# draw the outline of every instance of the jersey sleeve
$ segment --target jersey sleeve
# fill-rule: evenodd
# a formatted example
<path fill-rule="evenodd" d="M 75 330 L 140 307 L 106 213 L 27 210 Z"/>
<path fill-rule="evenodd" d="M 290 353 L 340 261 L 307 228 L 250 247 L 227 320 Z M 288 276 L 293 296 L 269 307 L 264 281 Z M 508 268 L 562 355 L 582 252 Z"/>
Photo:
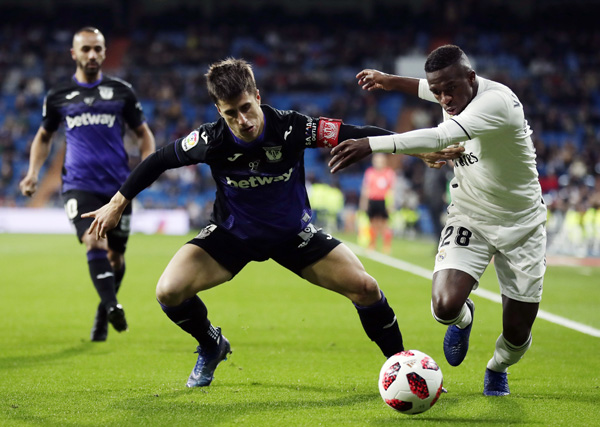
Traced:
<path fill-rule="evenodd" d="M 43 102 L 42 119 L 42 126 L 46 131 L 51 132 L 55 132 L 58 128 L 62 120 L 62 117 L 56 105 L 54 93 L 55 92 L 51 91 L 46 95 Z"/>
<path fill-rule="evenodd" d="M 123 117 L 128 126 L 132 129 L 136 129 L 139 126 L 146 121 L 141 103 L 138 100 L 133 88 L 129 87 L 127 95 L 125 99 L 125 103 L 123 111 Z"/>
<path fill-rule="evenodd" d="M 288 138 L 288 133 L 292 133 L 297 142 L 308 148 L 318 148 L 327 147 L 332 148 L 342 141 L 339 139 L 340 129 L 342 125 L 342 120 L 322 117 L 317 118 L 305 115 L 296 111 L 289 110 L 284 112 L 283 117 L 287 116 L 287 123 L 290 127 L 284 133 L 284 139 Z"/>
<path fill-rule="evenodd" d="M 433 94 L 429 89 L 429 85 L 426 79 L 420 79 L 419 81 L 418 94 L 419 98 L 432 102 L 438 102 L 434 95 Z"/>
<path fill-rule="evenodd" d="M 190 133 L 186 136 L 177 140 L 174 142 L 176 155 L 183 165 L 188 165 L 200 163 L 205 163 L 208 155 L 211 144 L 216 144 L 217 142 L 213 133 L 207 124 L 204 124 Z"/>

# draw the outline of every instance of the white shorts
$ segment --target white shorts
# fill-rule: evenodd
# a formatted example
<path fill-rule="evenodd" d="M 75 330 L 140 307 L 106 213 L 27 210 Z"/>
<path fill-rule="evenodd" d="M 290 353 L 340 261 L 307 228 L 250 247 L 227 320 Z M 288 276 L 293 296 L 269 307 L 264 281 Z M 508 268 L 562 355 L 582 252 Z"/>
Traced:
<path fill-rule="evenodd" d="M 493 257 L 501 292 L 505 296 L 518 301 L 527 302 L 540 302 L 543 288 L 543 279 L 546 268 L 546 253 L 545 206 L 541 204 L 539 213 L 533 221 L 509 225 L 489 225 L 476 221 L 461 213 L 452 204 L 448 210 L 446 224 L 442 232 L 435 261 L 434 272 L 446 269 L 457 269 L 470 275 L 478 282 Z"/>

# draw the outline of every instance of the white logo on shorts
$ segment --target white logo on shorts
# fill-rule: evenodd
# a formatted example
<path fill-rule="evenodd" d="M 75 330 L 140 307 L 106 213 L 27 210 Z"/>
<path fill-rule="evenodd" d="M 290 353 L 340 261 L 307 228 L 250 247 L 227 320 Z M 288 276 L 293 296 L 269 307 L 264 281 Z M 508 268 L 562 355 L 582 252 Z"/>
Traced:
<path fill-rule="evenodd" d="M 131 228 L 131 215 L 123 215 L 121 218 L 120 223 L 120 227 L 118 228 L 124 232 L 129 232 Z"/>
<path fill-rule="evenodd" d="M 298 247 L 299 248 L 305 247 L 309 242 L 312 237 L 318 232 L 317 228 L 311 223 L 306 226 L 298 235 L 303 241 Z"/>
<path fill-rule="evenodd" d="M 437 262 L 442 262 L 446 257 L 446 252 L 444 248 L 440 249 L 437 255 Z"/>
<path fill-rule="evenodd" d="M 208 237 L 217 227 L 215 224 L 210 224 L 200 231 L 200 233 L 195 237 L 198 239 L 204 239 Z"/>
<path fill-rule="evenodd" d="M 68 200 L 67 201 L 64 206 L 66 212 L 69 219 L 72 220 L 77 217 L 78 213 L 78 207 L 76 198 L 72 198 Z"/>

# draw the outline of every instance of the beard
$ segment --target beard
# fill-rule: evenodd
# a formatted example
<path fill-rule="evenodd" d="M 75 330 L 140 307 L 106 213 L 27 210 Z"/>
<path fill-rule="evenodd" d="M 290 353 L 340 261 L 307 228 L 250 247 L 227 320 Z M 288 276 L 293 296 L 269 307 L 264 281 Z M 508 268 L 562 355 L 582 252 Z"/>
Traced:
<path fill-rule="evenodd" d="M 96 62 L 89 62 L 86 64 L 78 60 L 77 62 L 77 66 L 81 69 L 88 78 L 92 78 L 97 77 L 100 71 L 100 64 Z M 95 64 L 95 66 L 90 67 L 89 64 Z"/>

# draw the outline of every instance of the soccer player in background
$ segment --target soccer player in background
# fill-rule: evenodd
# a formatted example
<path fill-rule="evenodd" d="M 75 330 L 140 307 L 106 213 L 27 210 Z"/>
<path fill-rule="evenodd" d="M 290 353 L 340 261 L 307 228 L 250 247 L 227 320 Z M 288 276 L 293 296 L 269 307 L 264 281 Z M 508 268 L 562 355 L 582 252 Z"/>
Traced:
<path fill-rule="evenodd" d="M 375 249 L 379 235 L 382 237 L 383 249 L 384 253 L 390 253 L 393 234 L 391 229 L 388 225 L 389 215 L 388 208 L 389 210 L 388 202 L 390 195 L 393 195 L 396 179 L 396 175 L 393 169 L 387 165 L 386 154 L 378 153 L 372 156 L 372 166 L 367 169 L 364 174 L 359 205 L 361 211 L 366 212 L 370 222 L 369 233 L 370 240 L 369 245 L 369 249 Z"/>
<path fill-rule="evenodd" d="M 546 210 L 538 180 L 535 150 L 530 136 L 532 132 L 524 116 L 523 106 L 517 97 L 508 87 L 476 75 L 465 53 L 457 46 L 445 45 L 431 52 L 425 63 L 426 80 L 390 75 L 374 70 L 363 70 L 356 76 L 364 89 L 398 90 L 440 104 L 443 110 L 444 121 L 435 128 L 414 130 L 406 133 L 344 141 L 331 150 L 332 158 L 329 163 L 334 173 L 372 153 L 415 153 L 439 150 L 453 144 L 463 146 L 465 150 L 454 166 L 455 178 L 450 182 L 451 201 L 445 226 L 442 231 L 435 263 L 432 290 L 432 314 L 437 321 L 448 326 L 444 341 L 444 352 L 450 366 L 458 366 L 466 356 L 473 319 L 474 303 L 468 298 L 493 256 L 502 295 L 503 315 L 503 330 L 496 342 L 494 354 L 486 366 L 483 394 L 497 396 L 510 394 L 507 378 L 507 368 L 519 361 L 532 344 L 531 330 L 538 311 L 545 269 L 546 234 L 545 230 Z"/>
<path fill-rule="evenodd" d="M 303 157 L 305 148 L 334 147 L 339 139 L 391 133 L 380 128 L 351 126 L 334 119 L 309 117 L 294 111 L 280 111 L 262 103 L 251 66 L 243 60 L 230 58 L 211 65 L 206 75 L 208 91 L 221 117 L 215 122 L 202 125 L 185 137 L 177 140 L 154 153 L 137 167 L 107 205 L 83 217 L 95 217 L 89 232 L 100 238 L 115 226 L 132 199 L 167 169 L 200 163 L 208 163 L 217 187 L 216 198 L 210 223 L 174 255 L 157 283 L 156 294 L 161 308 L 172 321 L 198 341 L 198 359 L 187 382 L 188 387 L 208 386 L 212 382 L 215 370 L 231 351 L 230 343 L 209 320 L 206 306 L 197 294 L 232 279 L 249 261 L 263 261 L 270 258 L 311 283 L 344 295 L 353 302 L 366 333 L 388 357 L 403 349 L 403 341 L 395 314 L 374 278 L 367 273 L 358 258 L 344 244 L 311 224 L 312 214 L 306 190 Z"/>
<path fill-rule="evenodd" d="M 70 80 L 58 84 L 49 90 L 44 101 L 42 123 L 31 145 L 29 171 L 20 183 L 21 193 L 31 197 L 36 191 L 40 170 L 50 153 L 52 138 L 61 123 L 65 124 L 66 152 L 62 175 L 62 195 L 66 212 L 75 229 L 80 242 L 85 244 L 90 275 L 100 299 L 91 335 L 91 341 L 106 341 L 109 321 L 118 332 L 126 331 L 128 327 L 123 309 L 116 296 L 125 272 L 124 254 L 130 230 L 131 207 L 126 209 L 121 220 L 115 229 L 108 234 L 108 239 L 98 239 L 95 234 L 86 233 L 93 219 L 80 217 L 82 213 L 95 209 L 105 204 L 122 184 L 129 173 L 128 157 L 123 140 L 126 124 L 133 130 L 138 140 L 141 157 L 145 158 L 155 150 L 154 136 L 146 123 L 142 109 L 130 84 L 119 79 L 105 75 L 101 71 L 106 52 L 104 36 L 97 28 L 85 27 L 74 33 L 71 55 L 76 64 L 75 73 Z"/>

